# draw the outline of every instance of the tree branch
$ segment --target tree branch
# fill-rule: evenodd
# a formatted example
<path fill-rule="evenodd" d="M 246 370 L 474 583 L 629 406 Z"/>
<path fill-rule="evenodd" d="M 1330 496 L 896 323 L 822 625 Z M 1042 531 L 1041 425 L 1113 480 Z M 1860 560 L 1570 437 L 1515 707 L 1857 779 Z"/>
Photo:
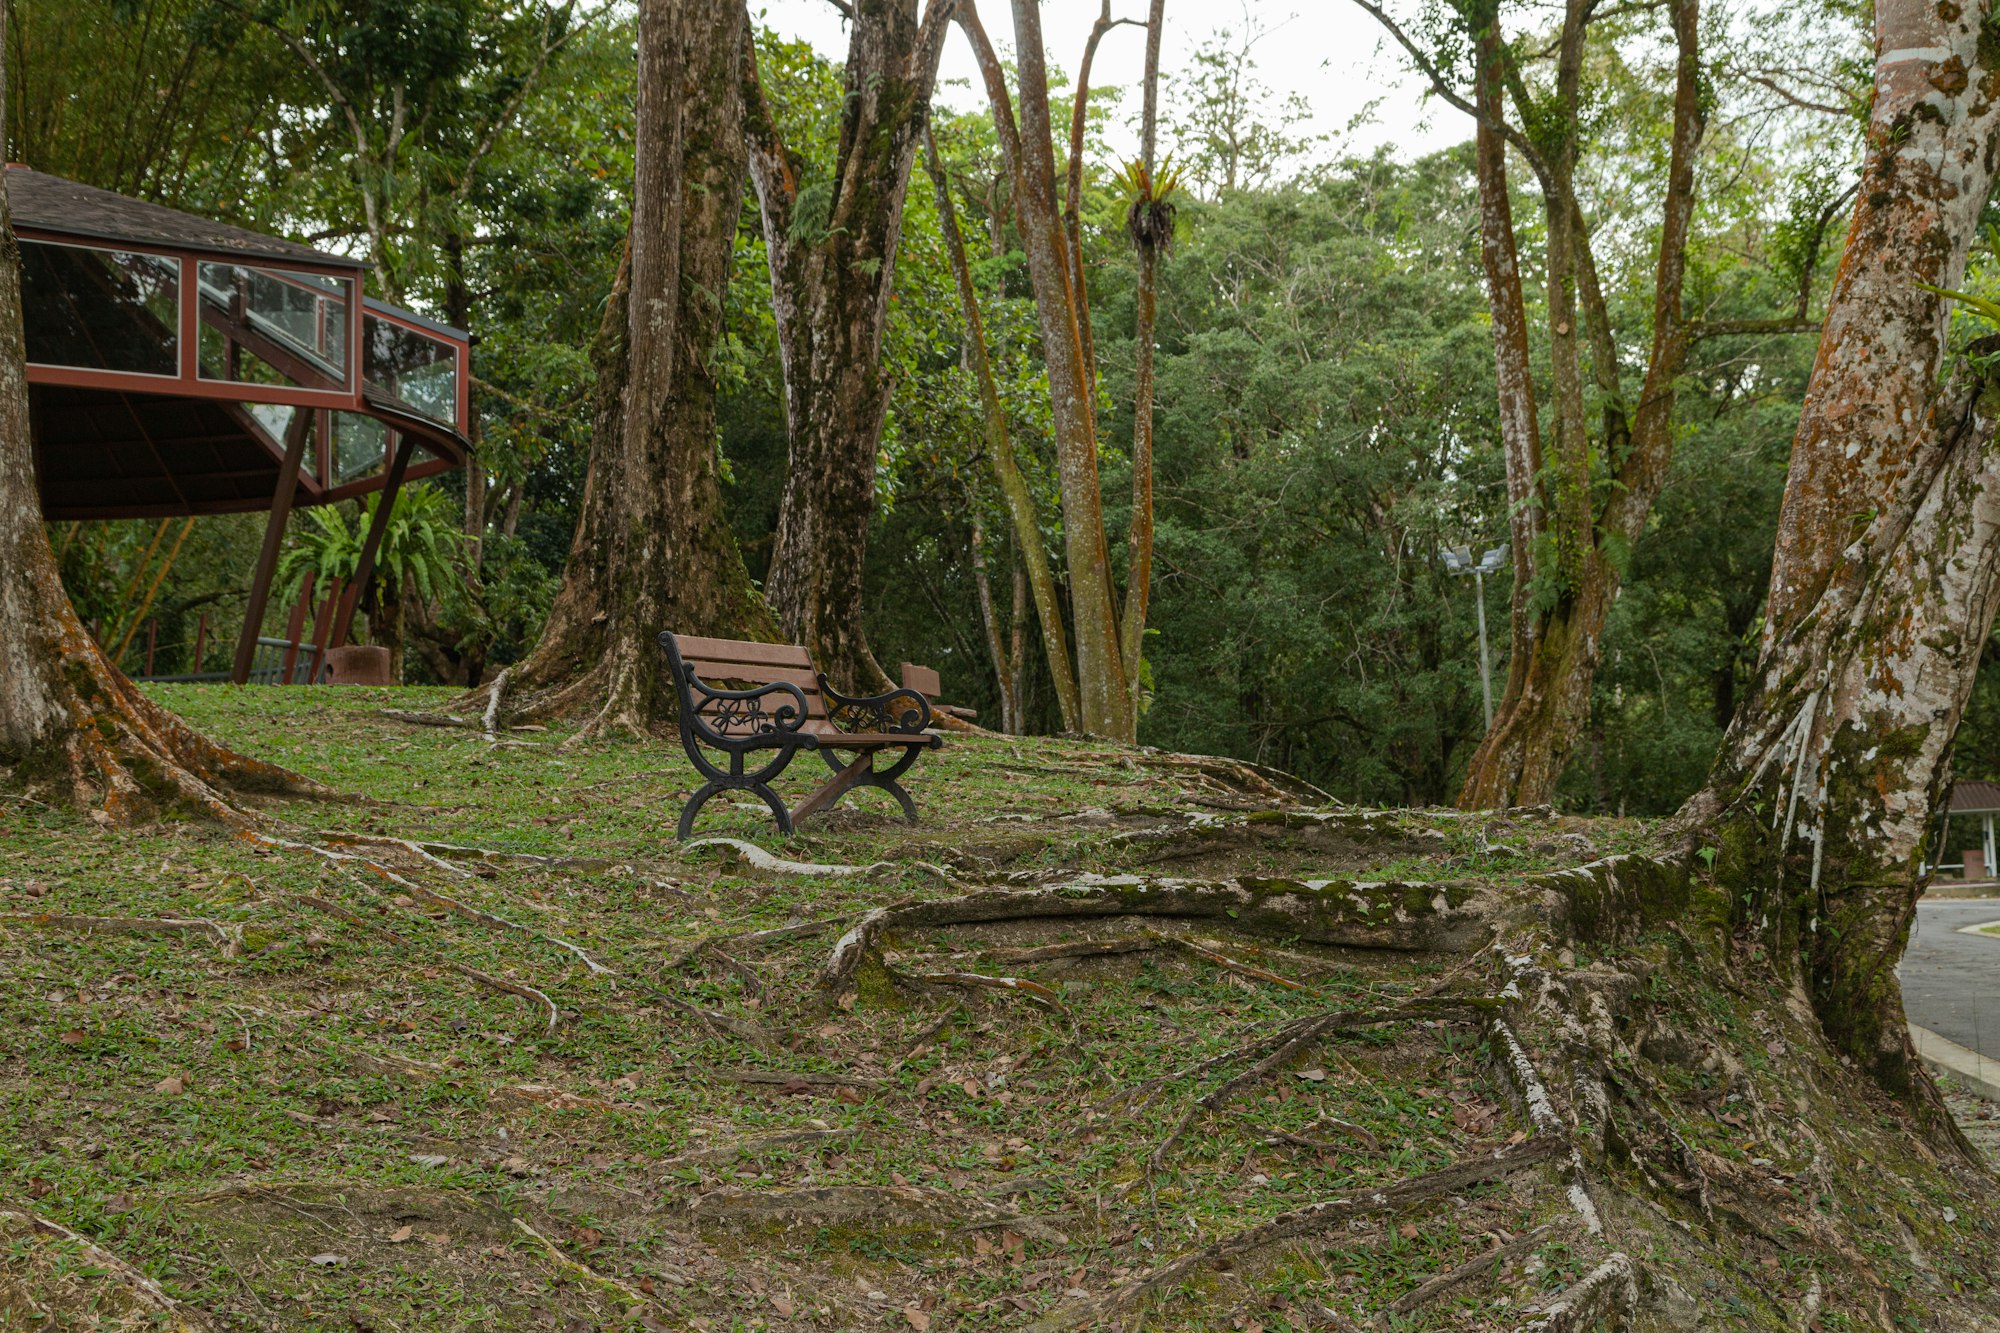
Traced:
<path fill-rule="evenodd" d="M 1708 320 L 1690 321 L 1685 326 L 1687 336 L 1694 340 L 1723 336 L 1752 335 L 1818 334 L 1824 329 L 1823 320 L 1798 317 L 1766 319 Z"/>
<path fill-rule="evenodd" d="M 1446 103 L 1477 121 L 1480 117 L 1478 109 L 1462 94 L 1450 86 L 1443 73 L 1394 19 L 1374 0 L 1354 0 L 1355 4 L 1376 19 L 1404 50 L 1418 70 L 1430 83 L 1434 92 Z M 1501 119 L 1496 119 L 1488 125 L 1526 158 L 1540 179 L 1547 180 L 1546 164 L 1541 154 L 1525 135 Z"/>
<path fill-rule="evenodd" d="M 792 207 L 797 199 L 798 183 L 788 152 L 762 88 L 751 24 L 744 24 L 742 75 L 745 130 L 750 175 L 767 221 L 767 233 L 781 239 L 790 233 Z"/>

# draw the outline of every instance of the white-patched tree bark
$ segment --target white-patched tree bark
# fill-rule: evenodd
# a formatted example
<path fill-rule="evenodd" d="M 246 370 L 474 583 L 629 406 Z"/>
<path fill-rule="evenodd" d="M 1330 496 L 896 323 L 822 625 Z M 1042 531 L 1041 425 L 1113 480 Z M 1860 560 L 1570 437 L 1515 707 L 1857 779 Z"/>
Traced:
<path fill-rule="evenodd" d="M 1795 957 L 1829 1037 L 1891 1088 L 1922 1091 L 1909 1051 L 1894 972 L 1912 921 L 1933 814 L 1949 778 L 1950 750 L 1994 616 L 2000 544 L 2000 379 L 1990 369 L 1998 343 L 1974 345 L 1939 384 L 1948 356 L 1946 302 L 1929 288 L 1958 284 L 2000 154 L 2000 54 L 1983 47 L 1991 2 L 1964 6 L 1920 0 L 1880 0 L 1877 6 L 1877 73 L 1863 178 L 1794 447 L 1777 540 L 1764 641 L 1751 696 L 1738 711 L 1708 785 L 1681 813 L 1698 841 L 1716 848 L 1715 873 L 1740 890 L 1742 925 L 1763 930 L 1780 958 Z"/>

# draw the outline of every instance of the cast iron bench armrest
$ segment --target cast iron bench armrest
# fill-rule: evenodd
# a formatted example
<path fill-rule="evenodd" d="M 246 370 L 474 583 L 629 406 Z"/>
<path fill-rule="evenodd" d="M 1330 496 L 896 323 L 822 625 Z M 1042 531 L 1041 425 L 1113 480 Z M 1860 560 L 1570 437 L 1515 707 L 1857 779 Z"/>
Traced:
<path fill-rule="evenodd" d="M 683 693 L 693 708 L 686 710 L 686 718 L 703 741 L 721 750 L 735 751 L 782 746 L 810 749 L 818 747 L 813 733 L 801 731 L 809 708 L 803 692 L 797 685 L 783 681 L 745 690 L 727 690 L 714 687 L 701 680 L 691 666 L 685 668 L 685 686 L 706 696 L 700 702 Z M 740 710 L 723 708 L 724 718 L 750 723 L 755 729 L 737 734 L 712 727 L 701 706 L 709 701 L 749 705 Z M 763 697 L 776 694 L 789 695 L 792 701 L 767 712 L 762 705 Z"/>
<path fill-rule="evenodd" d="M 818 687 L 828 704 L 829 719 L 836 728 L 845 731 L 869 731 L 917 734 L 927 731 L 933 721 L 929 701 L 919 692 L 902 686 L 880 695 L 860 697 L 844 695 L 833 687 L 824 673 L 818 673 Z M 908 700 L 915 708 L 892 711 L 890 705 L 897 700 Z"/>

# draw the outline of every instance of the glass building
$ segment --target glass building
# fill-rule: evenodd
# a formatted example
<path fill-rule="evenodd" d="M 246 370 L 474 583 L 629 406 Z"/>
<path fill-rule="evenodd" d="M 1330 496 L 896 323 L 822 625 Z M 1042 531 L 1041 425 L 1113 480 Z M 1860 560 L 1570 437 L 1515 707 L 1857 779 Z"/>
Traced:
<path fill-rule="evenodd" d="M 31 426 L 43 513 L 50 520 L 156 517 L 263 511 L 271 516 L 239 646 L 237 679 L 245 678 L 290 510 L 385 490 L 362 564 L 367 567 L 401 483 L 464 465 L 468 457 L 469 339 L 466 333 L 365 295 L 363 263 L 9 164 L 6 181 L 21 258 Z M 320 652 L 343 641 L 364 574 L 345 598 L 331 592 L 313 637 Z"/>

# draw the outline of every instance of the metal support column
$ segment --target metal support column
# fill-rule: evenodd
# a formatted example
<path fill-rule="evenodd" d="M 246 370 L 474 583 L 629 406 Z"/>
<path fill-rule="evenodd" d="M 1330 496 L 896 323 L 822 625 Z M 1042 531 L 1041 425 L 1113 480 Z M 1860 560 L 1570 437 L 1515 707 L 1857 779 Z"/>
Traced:
<path fill-rule="evenodd" d="M 395 435 L 396 450 L 359 557 L 355 573 L 342 598 L 329 646 L 338 649 L 346 644 L 358 603 L 372 575 L 376 556 L 413 451 L 414 441 L 398 431 Z"/>
<path fill-rule="evenodd" d="M 259 635 L 310 432 L 309 423 L 313 414 L 303 409 L 295 409 L 287 435 L 287 451 L 281 467 L 261 551 L 255 571 L 233 665 L 231 681 L 239 685 L 247 683 L 253 664 Z"/>

